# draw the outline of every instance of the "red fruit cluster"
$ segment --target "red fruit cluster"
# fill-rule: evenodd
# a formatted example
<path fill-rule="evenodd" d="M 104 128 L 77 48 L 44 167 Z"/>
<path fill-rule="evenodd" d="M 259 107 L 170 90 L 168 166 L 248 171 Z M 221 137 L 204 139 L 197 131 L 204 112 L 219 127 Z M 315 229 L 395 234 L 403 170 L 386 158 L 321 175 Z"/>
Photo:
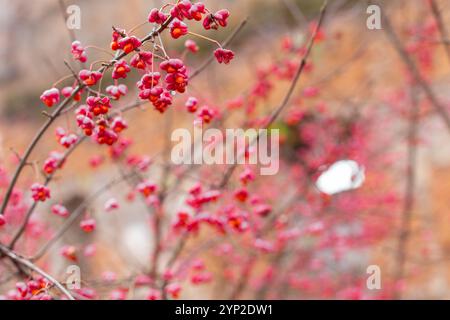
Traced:
<path fill-rule="evenodd" d="M 145 70 L 149 67 L 151 67 L 153 63 L 153 55 L 151 52 L 145 51 L 141 51 L 136 54 L 132 57 L 129 64 L 135 68 Z"/>
<path fill-rule="evenodd" d="M 187 70 L 182 60 L 178 59 L 170 59 L 161 63 L 160 66 L 161 69 L 167 72 L 165 79 L 166 85 L 166 89 L 176 91 L 180 93 L 184 93 L 186 89 L 188 83 L 188 79 Z"/>
<path fill-rule="evenodd" d="M 60 93 L 58 89 L 56 88 L 52 88 L 43 92 L 43 93 L 40 97 L 41 101 L 46 105 L 49 107 L 53 107 L 52 106 L 60 101 Z"/>
<path fill-rule="evenodd" d="M 38 183 L 34 183 L 31 187 L 32 197 L 35 201 L 41 201 L 43 202 L 50 198 L 50 189 L 47 187 L 43 185 Z"/>
<path fill-rule="evenodd" d="M 65 87 L 61 90 L 61 94 L 65 97 L 67 98 L 70 97 L 75 89 L 75 88 L 71 86 L 66 86 L 68 87 Z M 82 90 L 80 90 L 74 95 L 73 100 L 75 101 L 79 101 L 81 100 L 81 96 Z"/>
<path fill-rule="evenodd" d="M 131 69 L 130 68 L 125 60 L 120 60 L 114 64 L 114 68 L 112 74 L 112 78 L 114 79 L 125 78 L 127 77 L 127 73 L 130 72 Z"/>
<path fill-rule="evenodd" d="M 96 222 L 95 219 L 91 218 L 84 218 L 80 223 L 80 227 L 84 232 L 89 233 L 95 230 L 96 226 Z"/>
<path fill-rule="evenodd" d="M 170 31 L 171 35 L 174 39 L 178 39 L 178 38 L 187 34 L 188 33 L 188 29 L 187 25 L 183 22 L 176 18 L 175 18 L 170 25 Z"/>
<path fill-rule="evenodd" d="M 112 129 L 108 121 L 105 119 L 99 118 L 101 119 L 97 120 L 96 126 L 93 133 L 93 137 L 96 142 L 101 145 L 104 144 L 111 146 L 112 145 L 118 140 L 118 136 L 116 132 Z"/>
<path fill-rule="evenodd" d="M 51 174 L 55 172 L 58 169 L 62 168 L 62 167 L 64 163 L 64 154 L 61 153 L 56 151 L 52 151 L 47 159 L 44 161 L 43 170 L 46 174 Z"/>
<path fill-rule="evenodd" d="M 120 98 L 120 97 L 124 96 L 128 93 L 128 89 L 126 85 L 122 84 L 118 84 L 120 85 L 110 85 L 104 90 L 115 100 L 119 100 Z"/>
<path fill-rule="evenodd" d="M 44 278 L 39 276 L 34 279 L 29 280 L 26 282 L 17 282 L 15 286 L 15 290 L 11 290 L 8 294 L 8 299 L 15 300 L 53 300 L 49 292 L 49 285 L 48 281 Z"/>
<path fill-rule="evenodd" d="M 157 189 L 157 185 L 149 181 L 143 181 L 137 185 L 136 190 L 140 193 L 146 198 L 152 195 Z"/>
<path fill-rule="evenodd" d="M 111 107 L 110 100 L 108 97 L 90 96 L 86 99 L 86 103 L 89 107 L 89 112 L 90 112 L 95 116 L 107 114 L 109 110 Z"/>
<path fill-rule="evenodd" d="M 214 51 L 214 55 L 219 63 L 223 63 L 227 64 L 234 58 L 234 54 L 233 51 L 227 49 L 219 48 Z"/>
<path fill-rule="evenodd" d="M 69 212 L 67 208 L 60 204 L 56 204 L 51 207 L 51 212 L 56 215 L 62 217 L 66 218 L 65 217 L 69 216 Z"/>
<path fill-rule="evenodd" d="M 87 86 L 92 86 L 96 84 L 102 77 L 102 73 L 101 73 L 97 71 L 93 71 L 84 69 L 79 72 L 78 76 L 83 83 Z"/>
<path fill-rule="evenodd" d="M 170 12 L 171 16 L 180 20 L 186 19 L 199 21 L 202 19 L 202 15 L 206 13 L 206 9 L 204 4 L 200 2 L 193 3 L 188 0 L 181 0 L 175 5 L 173 7 Z"/>
<path fill-rule="evenodd" d="M 217 13 L 207 15 L 203 21 L 203 26 L 206 30 L 213 29 L 218 29 L 219 26 L 224 27 L 226 27 L 228 22 L 227 21 L 230 15 L 229 11 L 225 9 L 223 9 L 216 12 Z"/>
<path fill-rule="evenodd" d="M 165 22 L 166 21 L 168 16 L 165 14 L 160 10 L 156 8 L 153 8 L 150 12 L 148 17 L 148 21 L 151 23 L 161 24 Z"/>
<path fill-rule="evenodd" d="M 133 36 L 127 36 L 122 38 L 117 41 L 117 47 L 118 49 L 122 49 L 127 54 L 139 48 L 142 44 L 140 40 L 137 37 Z"/>
<path fill-rule="evenodd" d="M 87 60 L 87 55 L 85 49 L 81 44 L 80 41 L 73 41 L 71 47 L 71 52 L 75 60 L 79 60 L 80 62 L 85 63 Z"/>
<path fill-rule="evenodd" d="M 55 135 L 56 133 L 57 140 L 61 146 L 66 147 L 64 148 L 69 148 L 75 144 L 78 140 L 78 136 L 75 134 L 71 133 L 67 133 L 62 127 L 58 127 L 56 130 Z"/>

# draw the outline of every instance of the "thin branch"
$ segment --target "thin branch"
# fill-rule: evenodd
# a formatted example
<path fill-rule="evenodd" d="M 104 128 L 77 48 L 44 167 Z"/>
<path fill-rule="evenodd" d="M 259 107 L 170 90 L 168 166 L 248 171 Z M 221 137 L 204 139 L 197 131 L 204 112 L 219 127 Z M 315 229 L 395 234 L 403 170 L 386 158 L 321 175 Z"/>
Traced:
<path fill-rule="evenodd" d="M 134 173 L 131 173 L 112 180 L 106 184 L 101 188 L 95 192 L 89 197 L 82 202 L 71 214 L 58 231 L 54 234 L 50 240 L 39 249 L 35 255 L 30 258 L 31 261 L 35 261 L 40 259 L 53 244 L 64 235 L 64 234 L 80 215 L 85 212 L 86 208 L 95 200 L 101 195 L 107 191 L 120 182 L 121 182 L 134 175 Z"/>
<path fill-rule="evenodd" d="M 8 247 L 11 249 L 14 249 L 14 247 L 17 242 L 25 231 L 32 214 L 37 206 L 39 201 L 34 201 L 32 205 L 30 206 L 20 227 L 13 237 Z M 64 163 L 67 158 L 71 155 L 78 145 L 82 143 L 86 138 L 86 136 L 81 137 L 74 146 L 68 149 L 61 159 L 59 160 L 59 164 Z M 51 174 L 46 176 L 44 183 L 44 186 L 47 186 L 51 182 L 55 175 L 56 171 Z"/>
<path fill-rule="evenodd" d="M 50 126 L 59 115 L 73 97 L 81 90 L 86 86 L 82 84 L 74 89 L 70 97 L 67 97 L 56 109 L 37 133 L 28 147 L 14 174 L 3 199 L 2 204 L 0 208 L 0 214 L 3 215 L 5 211 L 15 185 L 24 167 L 27 162 L 29 157 L 36 146 L 44 134 Z M 160 33 L 167 28 L 170 23 L 173 19 L 173 17 L 169 17 L 157 30 L 153 31 L 141 40 L 142 44 L 148 41 Z M 103 73 L 112 66 L 113 66 L 115 61 L 119 60 L 128 55 L 128 54 L 124 52 L 120 53 L 118 52 L 114 58 L 109 63 L 104 65 L 96 71 Z"/>
<path fill-rule="evenodd" d="M 39 274 L 48 280 L 52 284 L 60 290 L 67 298 L 71 300 L 75 300 L 69 291 L 59 282 L 50 275 L 28 260 L 20 256 L 16 253 L 0 243 L 0 251 L 5 255 L 15 262 Z"/>
<path fill-rule="evenodd" d="M 439 101 L 436 97 L 433 91 L 427 82 L 422 76 L 414 61 L 412 59 L 407 52 L 393 28 L 390 20 L 386 14 L 382 15 L 383 28 L 392 44 L 395 49 L 402 60 L 411 73 L 417 83 L 422 89 L 436 111 L 441 117 L 444 121 L 447 128 L 450 132 L 450 118 L 445 108 Z"/>
<path fill-rule="evenodd" d="M 407 142 L 408 153 L 407 160 L 407 178 L 406 182 L 404 204 L 401 221 L 400 231 L 398 241 L 396 266 L 397 270 L 395 275 L 397 280 L 402 280 L 404 277 L 407 252 L 407 244 L 410 232 L 410 226 L 412 213 L 414 206 L 414 194 L 416 183 L 417 153 L 417 135 L 419 123 L 419 103 L 417 95 L 413 87 L 411 90 L 411 107 L 409 119 L 409 124 Z M 396 292 L 397 299 L 401 298 L 401 292 Z"/>
<path fill-rule="evenodd" d="M 232 33 L 220 46 L 225 47 L 229 45 L 243 28 L 246 24 L 248 20 L 246 17 L 240 24 Z M 212 56 L 203 62 L 197 69 L 193 71 L 189 78 L 189 79 L 193 79 L 195 77 L 200 73 L 208 66 L 213 62 L 215 58 L 213 54 Z"/>
<path fill-rule="evenodd" d="M 263 128 L 268 128 L 278 117 L 288 104 L 302 72 L 305 66 L 313 45 L 314 41 L 321 26 L 325 15 L 327 4 L 327 0 L 325 0 L 321 8 L 318 21 L 315 29 L 311 37 L 307 46 L 307 49 L 301 60 L 300 64 L 292 81 L 290 86 L 279 107 L 278 106 L 270 116 L 266 124 Z M 221 181 L 216 187 L 219 188 L 223 188 L 228 182 L 237 166 L 238 160 L 236 163 L 229 167 L 229 168 L 225 173 Z M 252 145 L 259 140 L 261 131 L 258 131 L 258 134 L 255 139 L 252 140 L 247 148 Z M 243 156 L 244 152 L 239 155 Z"/>
<path fill-rule="evenodd" d="M 441 37 L 442 40 L 448 39 L 448 34 L 444 24 L 443 18 L 437 4 L 435 0 L 431 0 L 429 1 L 431 8 L 432 12 L 437 24 Z M 443 42 L 447 57 L 450 63 L 450 44 L 443 41 Z"/>

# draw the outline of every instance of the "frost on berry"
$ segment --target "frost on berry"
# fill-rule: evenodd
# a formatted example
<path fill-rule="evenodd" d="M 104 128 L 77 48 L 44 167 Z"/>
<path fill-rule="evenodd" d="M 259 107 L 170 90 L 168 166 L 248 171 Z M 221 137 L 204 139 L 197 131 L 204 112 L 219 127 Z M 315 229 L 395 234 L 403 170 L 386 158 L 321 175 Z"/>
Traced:
<path fill-rule="evenodd" d="M 55 104 L 57 104 L 60 100 L 60 93 L 58 89 L 56 88 L 52 88 L 43 92 L 43 93 L 40 97 L 41 100 L 46 106 L 51 107 Z"/>
<path fill-rule="evenodd" d="M 50 198 L 50 189 L 47 187 L 43 185 L 38 183 L 34 183 L 31 187 L 32 198 L 36 201 L 41 201 L 43 202 Z"/>
<path fill-rule="evenodd" d="M 63 217 L 68 217 L 70 213 L 69 212 L 67 208 L 60 204 L 56 204 L 51 207 L 51 209 L 52 213 L 58 216 Z"/>
<path fill-rule="evenodd" d="M 213 29 L 218 29 L 219 26 L 224 27 L 228 26 L 227 25 L 228 21 L 227 21 L 230 15 L 229 11 L 225 9 L 222 9 L 213 14 L 209 14 L 204 18 L 203 22 L 203 26 L 206 30 Z"/>
<path fill-rule="evenodd" d="M 89 233 L 95 230 L 96 226 L 96 222 L 95 219 L 91 218 L 84 218 L 80 223 L 80 227 L 84 232 Z"/>
<path fill-rule="evenodd" d="M 78 75 L 79 77 L 83 82 L 86 86 L 92 86 L 96 84 L 102 77 L 102 73 L 101 73 L 97 71 L 92 71 L 84 69 L 80 71 Z"/>
<path fill-rule="evenodd" d="M 187 34 L 188 33 L 188 29 L 187 25 L 183 22 L 176 18 L 176 19 L 173 20 L 170 25 L 170 31 L 171 35 L 174 39 L 178 39 L 178 38 Z"/>
<path fill-rule="evenodd" d="M 74 59 L 77 60 L 78 60 L 83 63 L 87 61 L 87 55 L 84 47 L 82 46 L 80 41 L 73 41 L 71 47 L 71 51 Z"/>
<path fill-rule="evenodd" d="M 234 58 L 234 54 L 233 51 L 227 49 L 219 48 L 214 51 L 214 55 L 218 62 L 221 63 L 227 64 Z"/>
<path fill-rule="evenodd" d="M 122 84 L 118 84 L 120 85 L 109 85 L 105 90 L 111 97 L 111 98 L 115 100 L 119 100 L 122 96 L 124 96 L 128 93 L 128 89 L 126 85 Z"/>
<path fill-rule="evenodd" d="M 125 78 L 127 77 L 127 73 L 130 72 L 131 69 L 130 68 L 125 60 L 120 60 L 114 64 L 114 66 L 112 74 L 112 78 L 114 79 Z"/>
<path fill-rule="evenodd" d="M 153 62 L 153 56 L 152 52 L 146 51 L 140 51 L 133 56 L 130 61 L 130 65 L 134 67 L 135 68 L 144 70 L 152 66 Z"/>

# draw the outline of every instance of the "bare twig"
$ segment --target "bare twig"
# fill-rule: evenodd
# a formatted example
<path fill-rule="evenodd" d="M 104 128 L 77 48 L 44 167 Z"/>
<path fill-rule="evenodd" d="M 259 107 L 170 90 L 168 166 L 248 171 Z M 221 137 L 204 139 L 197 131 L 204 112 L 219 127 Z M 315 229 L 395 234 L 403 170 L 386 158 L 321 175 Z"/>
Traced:
<path fill-rule="evenodd" d="M 59 289 L 67 298 L 71 300 L 75 300 L 69 291 L 59 282 L 50 275 L 28 260 L 20 256 L 16 253 L 0 243 L 0 250 L 3 254 L 7 256 L 12 260 L 21 265 L 39 274 L 45 278 L 53 285 Z"/>
<path fill-rule="evenodd" d="M 404 278 L 406 258 L 407 254 L 407 242 L 409 237 L 411 217 L 414 205 L 414 194 L 416 182 L 417 152 L 417 136 L 419 121 L 419 104 L 417 94 L 413 88 L 411 88 L 411 107 L 409 121 L 409 125 L 407 143 L 408 148 L 407 163 L 407 176 L 403 212 L 401 218 L 401 223 L 399 236 L 398 240 L 396 268 L 396 279 L 401 280 Z M 398 299 L 401 298 L 401 293 L 399 290 L 396 294 Z"/>
<path fill-rule="evenodd" d="M 302 72 L 305 66 L 314 42 L 320 27 L 321 27 L 326 10 L 327 6 L 327 0 L 325 0 L 321 8 L 317 24 L 315 29 L 310 39 L 305 53 L 302 58 L 299 66 L 289 88 L 280 105 L 274 111 L 269 117 L 264 128 L 268 128 L 278 117 L 288 104 Z M 228 182 L 237 166 L 238 160 L 236 163 L 230 166 L 228 170 L 224 174 L 222 179 L 216 187 L 219 188 L 223 188 Z M 249 147 L 259 140 L 261 131 L 258 131 L 258 135 L 250 143 Z M 239 157 L 241 157 L 246 152 L 242 152 Z"/>
<path fill-rule="evenodd" d="M 389 17 L 385 14 L 382 15 L 383 28 L 392 44 L 395 49 L 400 57 L 411 73 L 415 80 L 422 89 L 434 108 L 436 112 L 440 115 L 448 129 L 450 132 L 450 118 L 445 108 L 439 101 L 435 95 L 433 91 L 427 82 L 422 76 L 414 61 L 412 59 L 407 52 L 393 28 Z"/>
<path fill-rule="evenodd" d="M 448 39 L 448 34 L 446 29 L 444 23 L 441 13 L 435 0 L 431 0 L 429 1 L 431 8 L 431 10 L 436 21 L 441 37 L 442 40 Z M 447 57 L 450 63 L 450 44 L 443 41 L 443 42 Z"/>
<path fill-rule="evenodd" d="M 237 35 L 243 28 L 246 24 L 247 23 L 247 19 L 246 17 L 240 24 L 233 32 L 221 45 L 224 47 L 228 46 L 234 39 Z M 213 62 L 215 58 L 213 54 L 212 56 L 203 62 L 197 69 L 193 71 L 189 78 L 189 79 L 193 79 L 194 78 Z"/>
<path fill-rule="evenodd" d="M 54 234 L 50 240 L 39 249 L 35 255 L 30 258 L 31 261 L 35 261 L 40 259 L 53 244 L 64 235 L 64 234 L 80 215 L 83 214 L 88 206 L 101 195 L 119 183 L 134 175 L 136 173 L 132 173 L 112 180 L 95 192 L 89 197 L 82 202 L 71 214 L 58 231 Z"/>
<path fill-rule="evenodd" d="M 4 197 L 0 209 L 0 214 L 3 215 L 10 198 L 13 189 L 30 155 L 44 134 L 50 126 L 76 94 L 86 86 L 82 84 L 74 89 L 70 97 L 68 97 L 59 105 L 37 133 L 29 145 L 21 159 L 21 160 L 11 180 Z M 157 30 L 153 31 L 141 40 L 142 43 L 145 43 L 166 29 L 174 17 L 169 17 Z M 96 71 L 103 73 L 114 64 L 115 61 L 119 60 L 128 55 L 128 54 L 124 52 L 120 53 L 118 52 L 114 59 L 111 59 L 109 63 L 104 65 Z"/>

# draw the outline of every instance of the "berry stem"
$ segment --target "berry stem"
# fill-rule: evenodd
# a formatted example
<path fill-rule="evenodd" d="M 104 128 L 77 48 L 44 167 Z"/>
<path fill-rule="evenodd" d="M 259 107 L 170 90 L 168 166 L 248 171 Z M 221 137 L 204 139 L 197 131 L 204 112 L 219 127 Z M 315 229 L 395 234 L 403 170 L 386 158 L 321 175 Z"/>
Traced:
<path fill-rule="evenodd" d="M 141 23 L 137 25 L 136 25 L 129 30 L 128 33 L 130 36 L 132 33 L 132 32 L 145 25 L 149 22 L 148 21 L 144 21 L 146 22 Z"/>
<path fill-rule="evenodd" d="M 70 74 L 68 75 L 67 75 L 59 79 L 51 85 L 53 86 L 51 87 L 57 87 L 55 86 L 63 81 L 73 77 L 73 76 L 74 75 Z"/>
<path fill-rule="evenodd" d="M 213 39 L 194 32 L 188 31 L 188 34 L 204 39 L 214 43 L 218 45 L 219 48 L 222 48 L 222 45 L 218 41 Z"/>
<path fill-rule="evenodd" d="M 106 53 L 111 56 L 114 57 L 114 54 L 107 50 L 103 48 L 93 45 L 88 45 L 90 46 L 86 46 L 85 49 L 89 49 L 90 48 L 95 49 L 102 52 Z"/>

